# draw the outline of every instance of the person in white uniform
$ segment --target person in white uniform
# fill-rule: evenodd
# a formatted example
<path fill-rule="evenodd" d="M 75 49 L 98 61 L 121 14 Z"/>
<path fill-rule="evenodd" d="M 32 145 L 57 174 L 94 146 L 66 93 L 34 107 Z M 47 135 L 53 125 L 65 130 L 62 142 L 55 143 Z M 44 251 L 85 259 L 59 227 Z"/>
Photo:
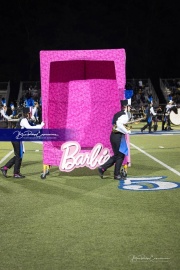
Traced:
<path fill-rule="evenodd" d="M 125 125 L 128 121 L 129 120 L 129 116 L 130 106 L 128 106 L 128 100 L 121 100 L 121 106 L 122 110 L 114 115 L 113 120 L 113 129 L 110 136 L 110 140 L 112 148 L 114 155 L 109 158 L 102 166 L 98 167 L 98 172 L 101 178 L 103 178 L 104 173 L 107 169 L 115 164 L 114 173 L 114 179 L 117 180 L 123 179 L 120 173 L 121 168 L 125 155 L 128 155 L 128 149 L 127 144 L 125 138 L 125 134 L 129 134 L 132 132 L 126 128 Z"/>
<path fill-rule="evenodd" d="M 4 166 L 0 168 L 0 170 L 5 178 L 6 176 L 7 178 L 7 172 L 13 165 L 14 167 L 14 172 L 13 177 L 16 178 L 24 178 L 25 176 L 20 173 L 20 171 L 23 155 L 24 152 L 23 147 L 23 142 L 21 141 L 14 141 L 10 142 L 12 143 L 14 151 L 14 157 L 9 160 Z M 29 108 L 24 108 L 24 112 L 22 117 L 19 120 L 17 124 L 16 128 L 21 129 L 41 129 L 44 127 L 45 123 L 44 122 L 40 122 L 42 123 L 35 126 L 31 126 L 28 121 L 30 118 Z M 28 113 L 27 111 L 28 109 Z"/>

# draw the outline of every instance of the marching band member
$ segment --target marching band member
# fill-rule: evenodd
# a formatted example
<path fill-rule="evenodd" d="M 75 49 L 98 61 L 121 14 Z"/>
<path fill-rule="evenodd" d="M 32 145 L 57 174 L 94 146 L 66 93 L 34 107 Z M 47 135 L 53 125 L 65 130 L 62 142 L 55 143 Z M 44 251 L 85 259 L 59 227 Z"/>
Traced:
<path fill-rule="evenodd" d="M 24 151 L 23 146 L 23 142 L 21 141 L 14 141 L 10 142 L 12 143 L 14 151 L 14 157 L 9 160 L 4 166 L 0 168 L 0 170 L 5 178 L 6 176 L 7 178 L 7 172 L 13 165 L 14 167 L 14 178 L 24 178 L 25 176 L 20 173 L 20 171 L 23 155 Z M 42 123 L 35 126 L 31 126 L 28 122 L 28 121 L 30 118 L 29 108 L 24 108 L 23 116 L 21 117 L 17 123 L 17 124 L 16 128 L 21 129 L 42 129 L 45 124 L 42 121 Z"/>
<path fill-rule="evenodd" d="M 34 102 L 34 106 L 32 108 L 32 114 L 31 119 L 35 121 L 36 122 L 40 121 L 39 120 L 38 113 L 38 109 L 39 105 L 38 102 Z"/>
<path fill-rule="evenodd" d="M 162 128 L 162 130 L 168 130 L 166 131 L 173 130 L 171 127 L 170 116 L 171 111 L 175 111 L 173 112 L 177 113 L 177 108 L 172 99 L 170 99 L 167 104 L 165 108 L 164 114 L 164 118 Z M 166 123 L 166 127 L 164 127 L 165 125 Z"/>
<path fill-rule="evenodd" d="M 2 106 L 0 110 L 0 120 L 2 120 L 1 125 L 1 127 L 6 128 L 8 128 L 8 120 L 12 119 L 10 118 L 11 117 L 7 115 L 7 106 Z"/>
<path fill-rule="evenodd" d="M 121 100 L 121 106 L 122 110 L 114 115 L 113 120 L 113 129 L 110 136 L 110 140 L 112 148 L 114 155 L 109 158 L 102 166 L 98 167 L 98 172 L 101 178 L 103 178 L 103 174 L 107 169 L 115 164 L 114 173 L 114 179 L 117 180 L 123 179 L 120 173 L 121 168 L 125 155 L 128 155 L 128 149 L 125 137 L 125 134 L 130 134 L 131 132 L 132 131 L 126 129 L 125 124 L 128 124 L 127 123 L 129 119 L 130 106 L 128 106 L 128 100 Z"/>
<path fill-rule="evenodd" d="M 3 107 L 6 106 L 7 106 L 6 101 L 7 100 L 3 97 L 2 96 L 1 103 Z"/>
<path fill-rule="evenodd" d="M 14 106 L 15 105 L 11 103 L 10 106 L 11 110 L 11 114 L 10 117 L 13 118 L 17 116 L 17 111 Z"/>
<path fill-rule="evenodd" d="M 149 132 L 150 133 L 151 133 L 152 123 L 152 117 L 155 116 L 156 116 L 156 114 L 153 107 L 153 103 L 152 100 L 150 101 L 149 102 L 146 112 L 147 117 L 146 118 L 147 123 L 146 124 L 142 129 L 141 127 L 141 132 L 143 132 L 148 126 Z"/>

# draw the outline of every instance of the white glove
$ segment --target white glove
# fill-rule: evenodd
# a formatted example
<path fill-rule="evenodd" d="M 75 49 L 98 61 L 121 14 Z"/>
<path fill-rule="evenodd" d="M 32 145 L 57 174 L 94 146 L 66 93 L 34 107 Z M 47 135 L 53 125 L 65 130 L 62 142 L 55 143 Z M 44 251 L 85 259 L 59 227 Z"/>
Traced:
<path fill-rule="evenodd" d="M 131 134 L 131 130 L 129 130 L 128 129 L 127 134 Z"/>
<path fill-rule="evenodd" d="M 45 124 L 42 120 L 41 125 L 41 127 L 44 127 Z"/>

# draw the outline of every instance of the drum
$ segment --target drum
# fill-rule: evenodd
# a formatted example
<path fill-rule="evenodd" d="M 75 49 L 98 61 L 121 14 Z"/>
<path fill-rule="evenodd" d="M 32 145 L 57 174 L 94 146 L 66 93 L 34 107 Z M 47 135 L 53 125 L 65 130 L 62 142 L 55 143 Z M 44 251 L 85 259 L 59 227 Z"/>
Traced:
<path fill-rule="evenodd" d="M 177 114 L 173 111 L 170 112 L 170 120 L 172 124 L 176 125 L 180 125 L 180 108 L 177 109 L 178 113 Z"/>

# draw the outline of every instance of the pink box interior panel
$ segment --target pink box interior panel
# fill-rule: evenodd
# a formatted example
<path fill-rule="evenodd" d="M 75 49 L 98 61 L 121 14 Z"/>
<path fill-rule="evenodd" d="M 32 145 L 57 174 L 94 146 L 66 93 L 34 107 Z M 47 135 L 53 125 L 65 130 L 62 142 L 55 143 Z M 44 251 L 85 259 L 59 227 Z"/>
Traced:
<path fill-rule="evenodd" d="M 113 114 L 120 110 L 120 100 L 124 99 L 125 79 L 125 49 L 114 49 L 110 50 L 88 50 L 66 51 L 40 51 L 41 83 L 43 116 L 43 120 L 46 124 L 45 128 L 58 129 L 66 129 L 72 131 L 72 140 L 78 142 L 81 146 L 82 151 L 90 151 L 97 143 L 101 143 L 105 147 L 111 149 L 109 138 L 112 127 L 112 120 Z M 60 160 L 62 155 L 61 146 L 63 142 L 43 142 L 43 163 L 54 166 L 59 166 Z"/>

